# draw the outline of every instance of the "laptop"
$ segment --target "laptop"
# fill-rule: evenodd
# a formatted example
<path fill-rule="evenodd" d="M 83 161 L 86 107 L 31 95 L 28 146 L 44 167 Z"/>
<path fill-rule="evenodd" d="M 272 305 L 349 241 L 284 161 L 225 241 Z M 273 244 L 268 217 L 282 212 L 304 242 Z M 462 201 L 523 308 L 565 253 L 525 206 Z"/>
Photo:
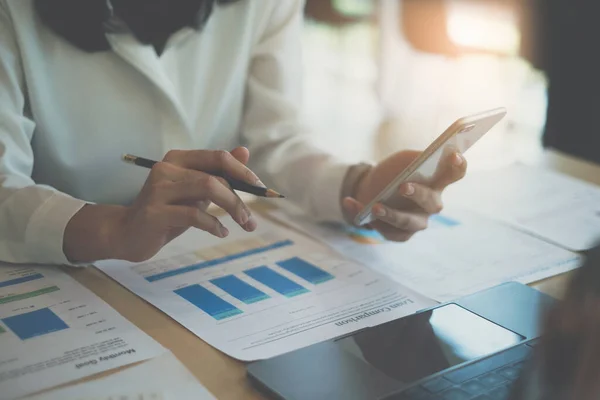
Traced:
<path fill-rule="evenodd" d="M 415 314 L 270 359 L 253 363 L 248 366 L 248 377 L 254 386 L 270 398 L 292 400 L 310 399 L 379 400 L 504 400 L 508 398 L 512 386 L 537 343 L 541 313 L 554 303 L 552 298 L 522 284 L 508 283 Z"/>

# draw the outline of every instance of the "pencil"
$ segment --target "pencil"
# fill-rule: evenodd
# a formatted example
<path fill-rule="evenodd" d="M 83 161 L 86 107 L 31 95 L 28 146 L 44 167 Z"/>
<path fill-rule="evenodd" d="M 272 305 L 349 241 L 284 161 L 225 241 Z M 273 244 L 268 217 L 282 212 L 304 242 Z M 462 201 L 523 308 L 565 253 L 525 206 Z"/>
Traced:
<path fill-rule="evenodd" d="M 209 173 L 212 175 L 225 179 L 232 189 L 238 191 L 248 193 L 256 196 L 270 198 L 285 198 L 285 196 L 279 193 L 274 190 L 249 184 L 245 182 L 215 173 Z M 129 154 L 122 155 L 122 160 L 127 163 L 150 169 L 159 162 L 152 160 L 136 156 Z"/>

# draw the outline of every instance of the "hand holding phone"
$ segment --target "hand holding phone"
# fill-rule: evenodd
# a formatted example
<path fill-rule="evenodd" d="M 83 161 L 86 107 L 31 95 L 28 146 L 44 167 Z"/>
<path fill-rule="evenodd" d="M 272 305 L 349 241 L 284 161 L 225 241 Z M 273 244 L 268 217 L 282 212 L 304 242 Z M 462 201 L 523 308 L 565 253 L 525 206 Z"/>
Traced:
<path fill-rule="evenodd" d="M 400 196 L 398 192 L 402 185 L 409 182 L 433 188 L 437 185 L 448 185 L 443 182 L 443 177 L 447 174 L 448 168 L 452 168 L 452 156 L 456 153 L 464 153 L 477 141 L 482 137 L 506 115 L 506 109 L 500 108 L 459 119 L 453 124 L 424 151 L 396 176 L 384 177 L 389 184 L 373 197 L 369 196 L 370 201 L 354 219 L 354 223 L 359 226 L 368 224 L 374 221 L 373 208 L 379 203 L 391 204 L 396 209 L 409 208 L 411 202 L 408 198 Z M 381 170 L 389 170 L 388 167 Z M 395 161 L 392 156 L 391 161 Z"/>

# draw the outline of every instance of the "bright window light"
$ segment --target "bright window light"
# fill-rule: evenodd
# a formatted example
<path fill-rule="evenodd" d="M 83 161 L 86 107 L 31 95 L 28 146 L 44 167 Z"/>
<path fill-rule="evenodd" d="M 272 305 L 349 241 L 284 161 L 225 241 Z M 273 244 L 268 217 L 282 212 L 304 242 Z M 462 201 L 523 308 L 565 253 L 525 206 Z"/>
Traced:
<path fill-rule="evenodd" d="M 356 17 L 363 17 L 368 16 L 372 14 L 374 10 L 374 5 L 372 0 L 334 0 L 333 3 L 336 9 L 340 12 L 346 15 Z"/>
<path fill-rule="evenodd" d="M 448 2 L 448 35 L 455 45 L 463 47 L 513 55 L 518 53 L 520 45 L 520 33 L 515 12 L 508 7 L 494 6 L 485 1 L 454 0 Z"/>

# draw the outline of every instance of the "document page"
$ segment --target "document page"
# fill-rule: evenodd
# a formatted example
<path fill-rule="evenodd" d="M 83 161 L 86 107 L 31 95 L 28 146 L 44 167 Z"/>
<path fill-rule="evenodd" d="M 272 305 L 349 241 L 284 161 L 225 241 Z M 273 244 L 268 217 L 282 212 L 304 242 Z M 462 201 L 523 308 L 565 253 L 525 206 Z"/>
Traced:
<path fill-rule="evenodd" d="M 27 398 L 27 400 L 213 400 L 214 398 L 196 379 L 172 353 L 168 352 L 160 356 L 103 378 L 48 392 Z"/>
<path fill-rule="evenodd" d="M 509 281 L 516 281 L 526 284 L 571 270 L 579 266 L 581 261 L 577 255 L 501 224 L 465 211 L 453 210 L 431 218 L 429 229 L 416 235 L 406 243 L 386 242 L 377 232 L 334 225 L 318 225 L 299 215 L 291 215 L 278 211 L 271 214 L 276 218 L 329 245 L 340 253 L 361 263 L 426 296 L 442 302 L 452 300 Z"/>
<path fill-rule="evenodd" d="M 502 169 L 471 174 L 448 189 L 445 199 L 449 204 L 454 205 L 480 213 L 494 219 L 503 221 L 573 251 L 587 250 L 600 242 L 600 187 L 557 173 L 520 165 L 515 165 Z"/>
<path fill-rule="evenodd" d="M 34 267 L 0 264 L 0 399 L 11 399 L 29 394 L 90 375 L 153 357 L 163 353 L 165 349 L 137 328 L 91 292 L 56 267 Z"/>
<path fill-rule="evenodd" d="M 247 361 L 268 358 L 363 328 L 392 320 L 431 306 L 433 302 L 367 268 L 288 230 L 284 230 L 262 219 L 258 219 L 259 230 L 251 234 L 243 231 L 229 219 L 223 222 L 232 231 L 228 239 L 218 239 L 198 230 L 191 230 L 166 247 L 149 262 L 133 264 L 116 261 L 98 263 L 98 267 L 125 286 L 169 315 L 208 343 L 232 357 Z"/>

